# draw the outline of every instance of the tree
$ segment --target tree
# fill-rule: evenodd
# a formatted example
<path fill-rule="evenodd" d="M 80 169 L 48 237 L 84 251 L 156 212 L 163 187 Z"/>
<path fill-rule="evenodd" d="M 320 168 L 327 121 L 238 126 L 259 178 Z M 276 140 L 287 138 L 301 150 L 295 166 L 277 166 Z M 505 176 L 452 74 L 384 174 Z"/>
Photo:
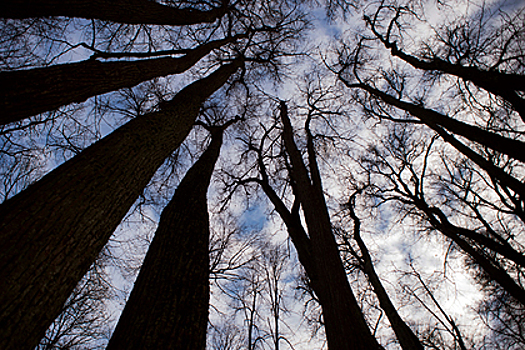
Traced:
<path fill-rule="evenodd" d="M 18 121 L 37 114 L 53 110 L 64 105 L 82 102 L 91 97 L 124 88 L 128 88 L 157 77 L 183 73 L 212 51 L 230 42 L 236 41 L 233 37 L 218 40 L 214 40 L 189 50 L 177 50 L 157 53 L 153 55 L 185 54 L 178 58 L 165 57 L 142 60 L 101 62 L 95 59 L 91 59 L 76 63 L 70 63 L 26 70 L 0 72 L 0 84 L 4 98 L 0 112 L 2 116 L 0 121 L 2 125 Z M 109 58 L 119 56 L 111 52 L 105 56 Z M 124 56 L 141 55 L 132 53 Z"/>
<path fill-rule="evenodd" d="M 453 75 L 478 86 L 493 94 L 498 96 L 509 102 L 525 123 L 525 101 L 519 94 L 525 90 L 525 77 L 518 73 L 523 73 L 523 51 L 518 42 L 524 34 L 523 28 L 513 25 L 522 19 L 523 13 L 518 13 L 512 18 L 506 18 L 500 28 L 494 28 L 499 37 L 496 41 L 480 36 L 485 35 L 485 28 L 478 29 L 459 21 L 440 33 L 436 33 L 437 49 L 425 44 L 425 48 L 418 56 L 407 53 L 398 47 L 396 41 L 391 41 L 391 37 L 395 36 L 393 29 L 401 25 L 397 22 L 403 14 L 411 10 L 402 6 L 392 8 L 380 6 L 373 17 L 365 16 L 365 20 L 373 33 L 392 54 L 418 69 Z M 380 33 L 378 29 L 379 19 L 383 10 L 393 10 L 395 13 L 390 22 L 384 35 Z M 479 16 L 473 20 L 488 27 L 488 23 L 483 23 L 485 13 L 481 12 Z M 487 56 L 491 55 L 496 57 L 486 60 Z"/>
<path fill-rule="evenodd" d="M 371 193 L 383 202 L 390 201 L 398 201 L 408 208 L 404 209 L 410 212 L 409 207 L 417 208 L 418 212 L 410 215 L 421 215 L 430 226 L 441 233 L 453 242 L 460 249 L 470 256 L 473 262 L 485 272 L 490 280 L 496 282 L 519 302 L 523 304 L 525 291 L 519 282 L 519 277 L 512 277 L 512 268 L 504 267 L 510 263 L 516 264 L 519 272 L 523 267 L 523 253 L 517 250 L 503 235 L 499 234 L 497 226 L 488 224 L 475 206 L 468 208 L 478 215 L 475 220 L 479 220 L 477 230 L 469 225 L 452 224 L 450 214 L 446 215 L 444 211 L 428 194 L 431 184 L 426 184 L 430 181 L 431 152 L 435 139 L 426 145 L 420 140 L 414 143 L 409 134 L 409 130 L 394 128 L 390 136 L 385 142 L 385 147 L 381 149 L 375 148 L 372 153 L 374 156 L 363 160 L 370 178 L 380 183 L 384 180 L 389 181 L 384 185 L 371 184 Z M 455 196 L 462 196 L 458 192 Z M 473 186 L 472 191 L 477 191 Z M 471 225 L 477 224 L 473 221 Z"/>
<path fill-rule="evenodd" d="M 517 113 L 501 113 L 496 109 L 504 109 L 506 105 L 491 105 L 491 99 L 479 91 L 483 89 L 507 101 L 519 114 L 521 99 L 518 92 L 524 87 L 519 82 L 523 76 L 506 71 L 509 66 L 521 72 L 523 51 L 515 43 L 521 32 L 516 28 L 498 30 L 507 35 L 503 45 L 495 52 L 488 53 L 481 59 L 475 55 L 490 45 L 485 39 L 484 28 L 476 28 L 477 34 L 468 25 L 460 24 L 450 32 L 436 30 L 437 42 L 441 47 L 437 50 L 427 43 L 421 58 L 406 53 L 406 49 L 400 49 L 404 31 L 401 17 L 412 14 L 411 9 L 403 6 L 381 4 L 372 17 L 364 16 L 373 34 L 372 38 L 362 37 L 353 51 L 341 51 L 338 77 L 348 88 L 358 88 L 367 92 L 371 99 L 359 101 L 369 115 L 402 124 L 406 128 L 411 124 L 422 124 L 433 130 L 439 137 L 468 159 L 468 172 L 475 172 L 490 179 L 489 187 L 500 200 L 499 204 L 489 199 L 493 210 L 503 212 L 509 211 L 522 221 L 525 221 L 524 208 L 525 189 L 520 170 L 524 162 L 524 144 L 519 130 L 513 130 L 511 121 L 502 119 L 501 115 L 513 116 Z M 470 223 L 479 227 L 454 223 L 454 215 L 439 208 L 431 197 L 426 195 L 425 183 L 427 165 L 431 166 L 428 154 L 424 157 L 422 170 L 416 170 L 415 157 L 407 148 L 407 135 L 394 129 L 386 156 L 373 147 L 370 152 L 381 159 L 378 163 L 371 162 L 371 166 L 386 177 L 396 177 L 392 188 L 378 190 L 382 193 L 404 193 L 401 197 L 396 194 L 389 198 L 396 198 L 408 206 L 412 205 L 424 212 L 429 224 L 450 239 L 467 254 L 489 277 L 523 304 L 525 293 L 518 276 L 513 274 L 493 253 L 501 256 L 522 267 L 524 260 L 523 252 L 518 250 L 487 221 L 488 214 L 478 205 L 467 199 L 472 192 L 477 198 L 486 198 L 487 188 L 477 189 L 470 183 L 462 182 L 465 169 L 446 161 L 450 177 L 448 183 L 461 188 L 465 196 L 457 194 L 453 196 L 466 205 Z M 372 64 L 371 44 L 377 41 L 388 49 L 393 57 L 398 58 L 429 75 L 432 81 L 443 75 L 451 75 L 460 79 L 457 89 L 463 105 L 449 108 L 451 116 L 447 115 L 442 106 L 431 108 L 431 87 L 423 85 L 420 92 L 415 92 L 408 87 L 418 73 L 401 69 L 393 64 L 391 68 L 377 67 L 365 67 Z M 471 115 L 476 125 L 461 121 Z M 397 160 L 395 166 L 387 160 L 390 156 Z M 404 172 L 412 174 L 410 181 L 405 177 Z M 484 109 L 474 108 L 484 105 Z M 502 26 L 510 24 L 507 20 Z M 519 14 L 513 20 L 521 18 Z M 447 57 L 440 58 L 441 53 Z M 461 173 L 459 177 L 454 172 Z"/>
<path fill-rule="evenodd" d="M 307 274 L 313 289 L 322 307 L 324 324 L 329 349 L 380 349 L 381 347 L 372 335 L 350 286 L 340 258 L 323 192 L 321 176 L 317 164 L 313 138 L 309 128 L 312 116 L 310 113 L 306 122 L 307 152 L 309 163 L 307 167 L 295 142 L 286 102 L 280 101 L 280 117 L 283 126 L 281 135 L 283 144 L 282 155 L 286 155 L 287 168 L 289 172 L 289 182 L 295 196 L 293 207 L 289 210 L 269 182 L 270 175 L 264 162 L 263 146 L 266 141 L 275 142 L 268 136 L 273 128 L 266 129 L 259 146 L 248 140 L 248 149 L 256 154 L 260 178 L 241 179 L 240 183 L 253 182 L 258 183 L 287 227 L 289 235 L 297 251 L 299 259 Z M 299 214 L 302 207 L 307 229 L 303 228 Z"/>
<path fill-rule="evenodd" d="M 24 191 L 4 202 L 0 210 L 3 239 L 6 243 L 2 252 L 2 281 L 7 287 L 2 286 L 2 302 L 1 319 L 4 343 L 7 348 L 36 343 L 50 323 L 57 315 L 62 305 L 102 248 L 133 203 L 143 191 L 153 174 L 177 148 L 190 131 L 204 101 L 217 90 L 249 59 L 261 67 L 272 66 L 266 72 L 279 69 L 279 56 L 285 54 L 283 50 L 296 33 L 301 32 L 304 21 L 298 18 L 296 11 L 285 6 L 275 12 L 275 5 L 258 10 L 252 4 L 243 4 L 245 11 L 237 17 L 230 17 L 228 22 L 186 31 L 195 42 L 207 42 L 223 31 L 228 38 L 238 30 L 245 33 L 247 28 L 264 28 L 245 41 L 220 52 L 207 62 L 207 68 L 212 69 L 230 60 L 208 76 L 184 88 L 172 98 L 151 109 L 85 150 L 60 166 Z M 216 46 L 215 44 L 200 46 L 190 53 L 191 60 L 185 61 L 185 69 Z M 133 49 L 138 45 L 135 38 L 130 38 L 126 50 L 111 57 L 134 57 Z M 119 35 L 120 31 L 110 31 L 111 36 Z M 89 48 L 101 54 L 94 44 Z M 243 68 L 243 78 L 249 76 Z M 44 77 L 50 72 L 43 69 Z M 171 64 L 176 59 L 166 59 Z M 270 11 L 272 16 L 267 15 L 264 11 Z M 173 50 L 162 53 L 173 54 Z M 93 23 L 93 36 L 96 27 Z"/>
<path fill-rule="evenodd" d="M 206 195 L 214 167 L 220 153 L 224 129 L 229 125 L 225 123 L 224 127 L 211 127 L 212 139 L 207 149 L 187 173 L 177 188 L 175 194 L 162 213 L 158 227 L 128 301 L 107 348 L 112 349 L 205 349 L 209 299 L 209 222 Z"/>
<path fill-rule="evenodd" d="M 361 237 L 361 221 L 357 216 L 355 212 L 355 197 L 360 191 L 356 191 L 350 198 L 347 204 L 347 208 L 354 225 L 353 238 L 356 242 L 359 248 L 360 254 L 354 251 L 353 254 L 360 262 L 360 266 L 366 274 L 372 286 L 381 306 L 388 318 L 391 326 L 398 340 L 400 345 L 403 350 L 412 349 L 424 349 L 423 345 L 418 338 L 410 328 L 403 320 L 392 302 L 381 281 L 374 267 L 372 258 L 366 245 Z M 351 248 L 351 244 L 347 240 L 346 246 Z"/>
<path fill-rule="evenodd" d="M 429 42 L 424 43 L 425 51 L 420 54 L 421 59 L 402 50 L 396 40 L 403 41 L 403 17 L 414 15 L 414 10 L 395 4 L 380 4 L 373 16 L 365 16 L 365 21 L 370 27 L 374 37 L 361 37 L 354 50 L 345 47 L 340 51 L 339 66 L 335 71 L 346 87 L 364 89 L 375 101 L 368 104 L 368 113 L 403 123 L 422 123 L 434 131 L 483 170 L 499 186 L 513 204 L 516 215 L 525 221 L 524 210 L 525 187 L 519 173 L 509 173 L 510 166 L 503 168 L 490 159 L 493 154 L 506 155 L 524 164 L 525 144 L 516 130 L 517 123 L 503 119 L 501 110 L 506 108 L 505 104 L 492 106 L 490 98 L 480 92 L 480 88 L 500 97 L 519 112 L 523 101 L 519 94 L 523 86 L 522 75 L 506 71 L 511 67 L 519 73 L 523 70 L 523 50 L 517 43 L 523 32 L 510 24 L 521 19 L 520 14 L 501 24 L 497 31 L 504 33 L 503 43 L 497 41 L 498 49 L 491 52 L 483 52 L 492 45 L 490 38 L 484 37 L 487 24 L 480 19 L 478 28 L 470 28 L 470 25 L 458 24 L 449 33 L 446 28 L 436 32 L 436 44 L 440 50 L 435 50 Z M 448 116 L 441 105 L 434 108 L 427 107 L 431 88 L 437 90 L 436 86 L 421 86 L 420 92 L 414 93 L 408 87 L 418 72 L 407 72 L 393 64 L 392 68 L 378 67 L 364 67 L 372 64 L 369 42 L 377 42 L 390 50 L 391 55 L 406 62 L 431 77 L 431 82 L 446 74 L 459 78 L 458 87 L 452 86 L 465 102 L 463 106 L 449 108 L 453 116 Z M 397 110 L 416 118 L 394 117 Z M 472 118 L 479 125 L 472 125 L 462 120 Z M 481 148 L 492 154 L 488 157 L 476 150 Z M 461 91 L 462 84 L 467 84 L 465 91 Z M 476 110 L 474 105 L 485 106 Z M 439 57 L 442 52 L 446 58 Z M 445 82 L 443 89 L 448 89 Z M 390 21 L 385 20 L 390 16 Z"/>
<path fill-rule="evenodd" d="M 2 332 L 2 345 L 5 349 L 36 345 L 51 322 L 58 314 L 62 305 L 103 247 L 114 230 L 143 189 L 155 171 L 174 150 L 179 146 L 191 129 L 203 102 L 214 92 L 222 86 L 243 63 L 241 59 L 237 59 L 224 65 L 208 76 L 191 84 L 183 89 L 159 111 L 136 118 L 54 170 L 29 188 L 4 202 L 0 207 L 0 213 L 3 245 L 1 259 L 2 307 L 0 321 Z"/>
<path fill-rule="evenodd" d="M 309 275 L 313 288 L 316 293 L 323 308 L 323 314 L 328 343 L 331 349 L 366 349 L 381 348 L 371 333 L 348 283 L 336 244 L 328 211 L 326 207 L 322 186 L 321 176 L 318 168 L 313 141 L 309 126 L 311 116 L 306 122 L 307 144 L 307 151 L 309 162 L 308 170 L 293 138 L 293 132 L 286 104 L 281 101 L 280 114 L 283 125 L 283 140 L 287 154 L 290 158 L 291 169 L 290 176 L 295 188 L 294 192 L 303 210 L 308 231 L 309 237 L 303 236 L 303 240 L 307 240 L 311 254 L 310 258 L 315 264 L 313 277 Z M 309 269 L 305 266 L 307 273 Z"/>
<path fill-rule="evenodd" d="M 150 244 L 143 231 L 162 217 L 160 226 L 110 346 L 127 348 L 125 340 L 144 348 L 143 340 L 164 348 L 164 340 L 179 334 L 190 347 L 245 348 L 310 348 L 304 326 L 313 324 L 312 347 L 336 349 L 421 348 L 463 350 L 471 347 L 517 349 L 523 347 L 525 259 L 524 236 L 525 215 L 524 18 L 523 5 L 513 2 L 456 1 L 453 7 L 440 1 L 384 0 L 364 5 L 351 0 L 257 0 L 161 0 L 71 1 L 66 5 L 55 1 L 13 0 L 0 6 L 0 82 L 3 98 L 0 125 L 0 191 L 6 200 L 0 207 L 0 347 L 10 349 L 37 346 L 67 346 L 98 333 L 97 346 L 105 344 L 111 324 L 78 332 L 74 325 L 97 318 L 97 294 L 78 304 L 80 281 L 107 242 L 121 255 L 129 249 L 120 237 L 141 236 L 140 248 Z M 224 151 L 212 181 L 198 182 L 202 174 L 187 175 L 172 201 L 161 215 L 190 159 L 203 152 L 204 132 L 194 121 L 212 112 L 211 105 L 230 115 L 242 115 L 245 122 L 225 139 Z M 199 189 L 198 220 L 184 214 L 203 235 L 168 232 L 169 219 L 189 211 Z M 163 320 L 182 313 L 185 318 L 178 324 Z M 124 268 L 139 272 L 139 259 Z M 211 323 L 205 340 L 207 307 Z M 109 271 L 123 263 L 115 258 Z M 212 233 L 210 249 L 204 241 Z M 194 184 L 183 196 L 186 183 Z"/>
<path fill-rule="evenodd" d="M 180 7 L 165 5 L 152 1 L 139 0 L 99 1 L 75 0 L 66 3 L 54 1 L 13 0 L 3 4 L 0 8 L 3 18 L 14 18 L 19 19 L 35 17 L 62 16 L 104 20 L 130 24 L 184 25 L 215 21 L 227 12 L 229 2 L 225 0 L 218 4 L 212 2 L 208 4 L 203 1 L 203 5 L 207 5 L 211 7 L 205 11 L 192 7 Z"/>

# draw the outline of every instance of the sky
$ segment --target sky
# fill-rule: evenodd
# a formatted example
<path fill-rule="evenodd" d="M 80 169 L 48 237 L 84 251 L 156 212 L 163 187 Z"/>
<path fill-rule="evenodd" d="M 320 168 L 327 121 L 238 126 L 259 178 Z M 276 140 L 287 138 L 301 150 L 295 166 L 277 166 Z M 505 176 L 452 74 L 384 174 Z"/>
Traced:
<path fill-rule="evenodd" d="M 231 237 L 223 258 L 230 258 L 238 266 L 231 274 L 212 281 L 212 306 L 210 310 L 210 323 L 220 331 L 209 333 L 218 338 L 228 324 L 239 333 L 236 341 L 245 341 L 246 327 L 245 312 L 239 310 L 239 301 L 231 297 L 250 292 L 250 271 L 257 270 L 264 278 L 265 254 L 281 248 L 283 267 L 280 285 L 287 311 L 282 311 L 282 332 L 294 349 L 327 348 L 322 331 L 316 333 L 315 322 L 308 322 L 307 317 L 315 319 L 316 311 L 301 294 L 299 277 L 302 269 L 282 223 L 267 200 L 259 194 L 248 202 L 237 192 L 230 202 L 219 211 L 217 204 L 225 197 L 218 171 L 209 192 L 212 232 L 217 236 L 224 234 L 224 223 L 233 220 Z M 377 271 L 397 305 L 402 316 L 416 323 L 431 324 L 437 321 L 414 299 L 401 292 L 409 288 L 421 293 L 422 287 L 410 273 L 412 265 L 429 284 L 441 306 L 465 332 L 475 334 L 478 340 L 488 332 L 482 325 L 474 309 L 483 296 L 471 273 L 465 269 L 462 257 L 437 235 L 424 233 L 414 218 L 402 216 L 389 204 L 373 207 L 363 199 L 358 206 L 363 238 L 372 253 Z M 179 153 L 159 170 L 150 183 L 149 190 L 136 203 L 115 233 L 109 245 L 111 253 L 120 259 L 118 266 L 108 265 L 107 272 L 110 283 L 116 287 L 115 298 L 107 302 L 108 311 L 116 323 L 157 225 L 163 207 L 186 171 L 200 154 L 199 146 L 207 136 L 200 130 L 194 130 Z M 328 152 L 344 152 L 347 148 L 355 152 L 346 158 L 319 156 L 328 206 L 334 218 L 342 212 L 341 203 L 351 195 L 351 173 L 359 180 L 359 157 L 369 144 L 379 144 L 386 135 L 381 125 L 362 116 L 359 108 L 349 104 L 347 93 L 331 74 L 320 78 L 320 85 L 330 89 L 333 96 L 343 93 L 343 97 L 331 106 L 337 105 L 348 116 L 333 121 L 338 136 L 344 136 L 345 140 L 327 146 Z M 294 67 L 294 75 L 286 78 L 275 88 L 270 83 L 258 85 L 274 96 L 289 102 L 299 139 L 305 116 L 304 100 L 301 96 L 303 74 L 318 64 L 322 70 L 321 55 L 327 65 L 333 64 L 339 39 L 352 40 L 355 34 L 363 32 L 362 9 L 343 20 L 328 21 L 322 8 L 311 10 L 314 17 L 313 26 L 304 44 L 311 48 L 311 57 L 298 60 Z M 77 125 L 99 119 L 100 127 L 85 140 L 78 140 L 80 146 L 84 147 L 107 134 L 128 119 L 120 114 L 96 114 L 95 109 L 108 97 L 116 107 L 124 107 L 115 94 L 87 102 L 76 115 L 79 122 L 60 119 L 53 132 L 78 133 Z M 60 146 L 43 148 L 30 158 L 36 169 L 29 180 L 35 180 L 73 155 L 71 151 Z M 455 1 L 453 7 L 426 5 L 426 18 L 437 25 L 457 14 L 468 17 L 481 7 L 476 1 Z M 242 130 L 231 130 L 228 135 L 217 169 L 244 171 L 238 164 L 242 147 L 238 148 Z M 271 348 L 267 332 L 272 328 L 268 292 L 261 289 L 258 324 L 261 334 L 266 334 L 260 348 Z M 366 307 L 374 299 L 366 288 L 366 281 L 362 274 L 350 274 L 352 286 Z M 511 11 L 523 5 L 518 0 L 484 1 L 488 12 Z M 161 79 L 162 92 L 168 96 L 185 83 L 195 78 L 193 73 L 179 78 Z M 416 44 L 430 34 L 428 23 L 419 22 L 408 29 L 409 42 Z M 387 342 L 392 335 L 383 317 L 377 336 L 387 349 L 396 349 L 398 345 Z M 55 63 L 85 59 L 89 53 L 79 47 L 60 57 Z M 151 98 L 144 110 L 152 107 L 157 100 L 153 92 L 144 90 L 144 86 L 132 89 L 136 96 Z M 266 114 L 255 116 L 268 126 L 277 110 L 277 105 L 269 103 Z M 33 140 L 42 144 L 49 140 L 49 131 L 43 129 Z M 21 189 L 22 185 L 11 191 L 4 185 L 3 195 L 8 198 Z M 326 133 L 326 124 L 319 118 L 313 126 Z M 74 31 L 70 39 L 74 42 L 86 39 Z M 370 311 L 370 322 L 377 321 L 378 312 Z M 437 101 L 444 92 L 440 87 L 434 92 Z M 431 170 L 439 172 L 440 164 L 436 161 Z M 347 220 L 345 229 L 350 230 L 352 223 Z M 438 307 L 434 305 L 430 308 L 439 315 Z M 291 201 L 289 191 L 282 196 Z M 283 341 L 282 348 L 293 348 Z M 372 3 L 365 11 L 373 11 Z M 378 58 L 386 54 L 378 50 Z"/>

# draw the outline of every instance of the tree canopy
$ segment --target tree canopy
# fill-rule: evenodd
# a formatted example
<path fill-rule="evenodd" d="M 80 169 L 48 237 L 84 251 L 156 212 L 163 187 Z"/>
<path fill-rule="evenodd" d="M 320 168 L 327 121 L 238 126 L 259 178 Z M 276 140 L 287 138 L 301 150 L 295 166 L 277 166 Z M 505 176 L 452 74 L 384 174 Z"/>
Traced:
<path fill-rule="evenodd" d="M 62 349 L 137 348 L 284 349 L 522 349 L 525 344 L 525 7 L 517 1 L 443 1 L 387 0 L 358 2 L 342 0 L 308 0 L 58 1 L 11 0 L 0 5 L 0 194 L 0 347 L 4 349 Z"/>

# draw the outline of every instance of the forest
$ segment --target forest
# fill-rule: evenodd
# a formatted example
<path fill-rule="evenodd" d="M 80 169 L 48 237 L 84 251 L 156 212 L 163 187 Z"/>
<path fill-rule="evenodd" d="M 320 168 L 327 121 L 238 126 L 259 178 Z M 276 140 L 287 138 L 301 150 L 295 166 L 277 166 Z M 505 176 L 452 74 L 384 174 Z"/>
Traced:
<path fill-rule="evenodd" d="M 525 349 L 525 4 L 517 0 L 3 0 L 0 9 L 0 350 L 151 349 L 283 350 L 288 349 L 377 350 L 512 350 Z"/>

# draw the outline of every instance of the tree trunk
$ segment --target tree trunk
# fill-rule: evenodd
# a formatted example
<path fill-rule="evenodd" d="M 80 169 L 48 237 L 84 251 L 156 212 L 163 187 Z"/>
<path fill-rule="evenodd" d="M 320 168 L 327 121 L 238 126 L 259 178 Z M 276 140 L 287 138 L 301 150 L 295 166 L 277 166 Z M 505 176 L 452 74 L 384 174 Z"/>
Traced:
<path fill-rule="evenodd" d="M 296 194 L 301 202 L 310 239 L 311 258 L 314 260 L 316 280 L 312 280 L 312 286 L 322 306 L 325 329 L 329 349 L 334 350 L 345 349 L 357 350 L 382 349 L 368 327 L 363 314 L 350 287 L 332 230 L 331 222 L 325 201 L 320 177 L 313 149 L 313 141 L 308 129 L 308 143 L 310 176 L 293 138 L 293 132 L 285 103 L 281 101 L 281 117 L 283 124 L 283 134 L 284 144 L 292 165 L 291 179 L 296 187 Z"/>
<path fill-rule="evenodd" d="M 519 302 L 525 306 L 525 289 L 518 283 L 494 260 L 486 256 L 463 238 L 459 236 L 457 231 L 454 226 L 444 219 L 444 215 L 441 216 L 441 221 L 434 215 L 432 209 L 422 200 L 413 199 L 416 207 L 425 213 L 429 222 L 434 228 L 453 241 L 467 254 L 474 260 L 477 265 L 483 269 L 491 280 L 496 282 L 505 290 Z"/>
<path fill-rule="evenodd" d="M 183 89 L 159 111 L 136 118 L 85 150 L 0 206 L 0 237 L 2 242 L 0 256 L 0 348 L 17 350 L 34 348 L 60 310 L 77 283 L 86 272 L 126 213 L 143 190 L 157 169 L 180 144 L 191 130 L 203 102 L 227 81 L 230 76 L 242 65 L 242 60 L 237 60 L 223 66 L 207 77 L 193 83 Z"/>
<path fill-rule="evenodd" d="M 425 108 L 414 104 L 402 101 L 384 92 L 365 84 L 357 84 L 356 87 L 359 87 L 376 96 L 388 104 L 396 107 L 408 112 L 415 117 L 419 119 L 425 124 L 432 128 L 437 125 L 442 127 L 456 135 L 459 135 L 520 161 L 525 163 L 525 143 L 519 140 L 514 140 L 469 124 L 454 119 L 430 109 Z"/>
<path fill-rule="evenodd" d="M 403 350 L 423 350 L 424 348 L 418 338 L 400 316 L 383 286 L 382 282 L 377 274 L 367 247 L 361 237 L 360 232 L 360 220 L 355 213 L 354 208 L 355 195 L 350 198 L 348 207 L 351 217 L 354 222 L 354 238 L 360 249 L 363 268 L 370 282 L 379 301 L 381 309 L 385 312 L 393 330 Z"/>
<path fill-rule="evenodd" d="M 134 86 L 142 82 L 158 77 L 181 73 L 187 70 L 212 50 L 234 40 L 234 38 L 227 38 L 207 43 L 189 51 L 184 57 L 176 58 L 167 57 L 154 59 L 116 62 L 100 62 L 96 60 L 89 60 L 77 63 L 56 65 L 48 67 L 25 70 L 0 72 L 0 96 L 2 96 L 2 103 L 0 107 L 0 124 L 4 125 L 13 122 L 75 102 L 82 102 L 91 97 L 123 88 Z"/>
<path fill-rule="evenodd" d="M 184 177 L 167 207 L 163 210 L 158 227 L 128 301 L 118 323 L 107 349 L 205 349 L 208 314 L 209 292 L 209 220 L 206 199 L 206 195 L 215 163 L 219 155 L 222 142 L 222 131 L 214 133 L 210 146 Z"/>
<path fill-rule="evenodd" d="M 221 7 L 205 11 L 190 9 L 179 9 L 148 0 L 69 0 L 65 1 L 51 0 L 5 0 L 0 7 L 0 16 L 4 18 L 14 18 L 18 19 L 36 17 L 62 16 L 104 20 L 128 24 L 183 25 L 188 25 L 200 23 L 211 23 L 226 13 L 228 2 L 224 1 Z"/>
<path fill-rule="evenodd" d="M 439 71 L 456 76 L 464 80 L 469 81 L 491 93 L 501 97 L 510 103 L 520 116 L 523 122 L 525 122 L 525 100 L 518 95 L 517 91 L 525 91 L 525 76 L 511 73 L 505 73 L 494 70 L 489 71 L 474 67 L 466 67 L 460 64 L 454 64 L 438 58 L 434 58 L 428 61 L 421 60 L 416 57 L 409 55 L 398 49 L 396 44 L 387 42 L 382 40 L 386 47 L 391 49 L 392 54 L 400 58 L 414 67 L 420 69 L 430 71 Z"/>

